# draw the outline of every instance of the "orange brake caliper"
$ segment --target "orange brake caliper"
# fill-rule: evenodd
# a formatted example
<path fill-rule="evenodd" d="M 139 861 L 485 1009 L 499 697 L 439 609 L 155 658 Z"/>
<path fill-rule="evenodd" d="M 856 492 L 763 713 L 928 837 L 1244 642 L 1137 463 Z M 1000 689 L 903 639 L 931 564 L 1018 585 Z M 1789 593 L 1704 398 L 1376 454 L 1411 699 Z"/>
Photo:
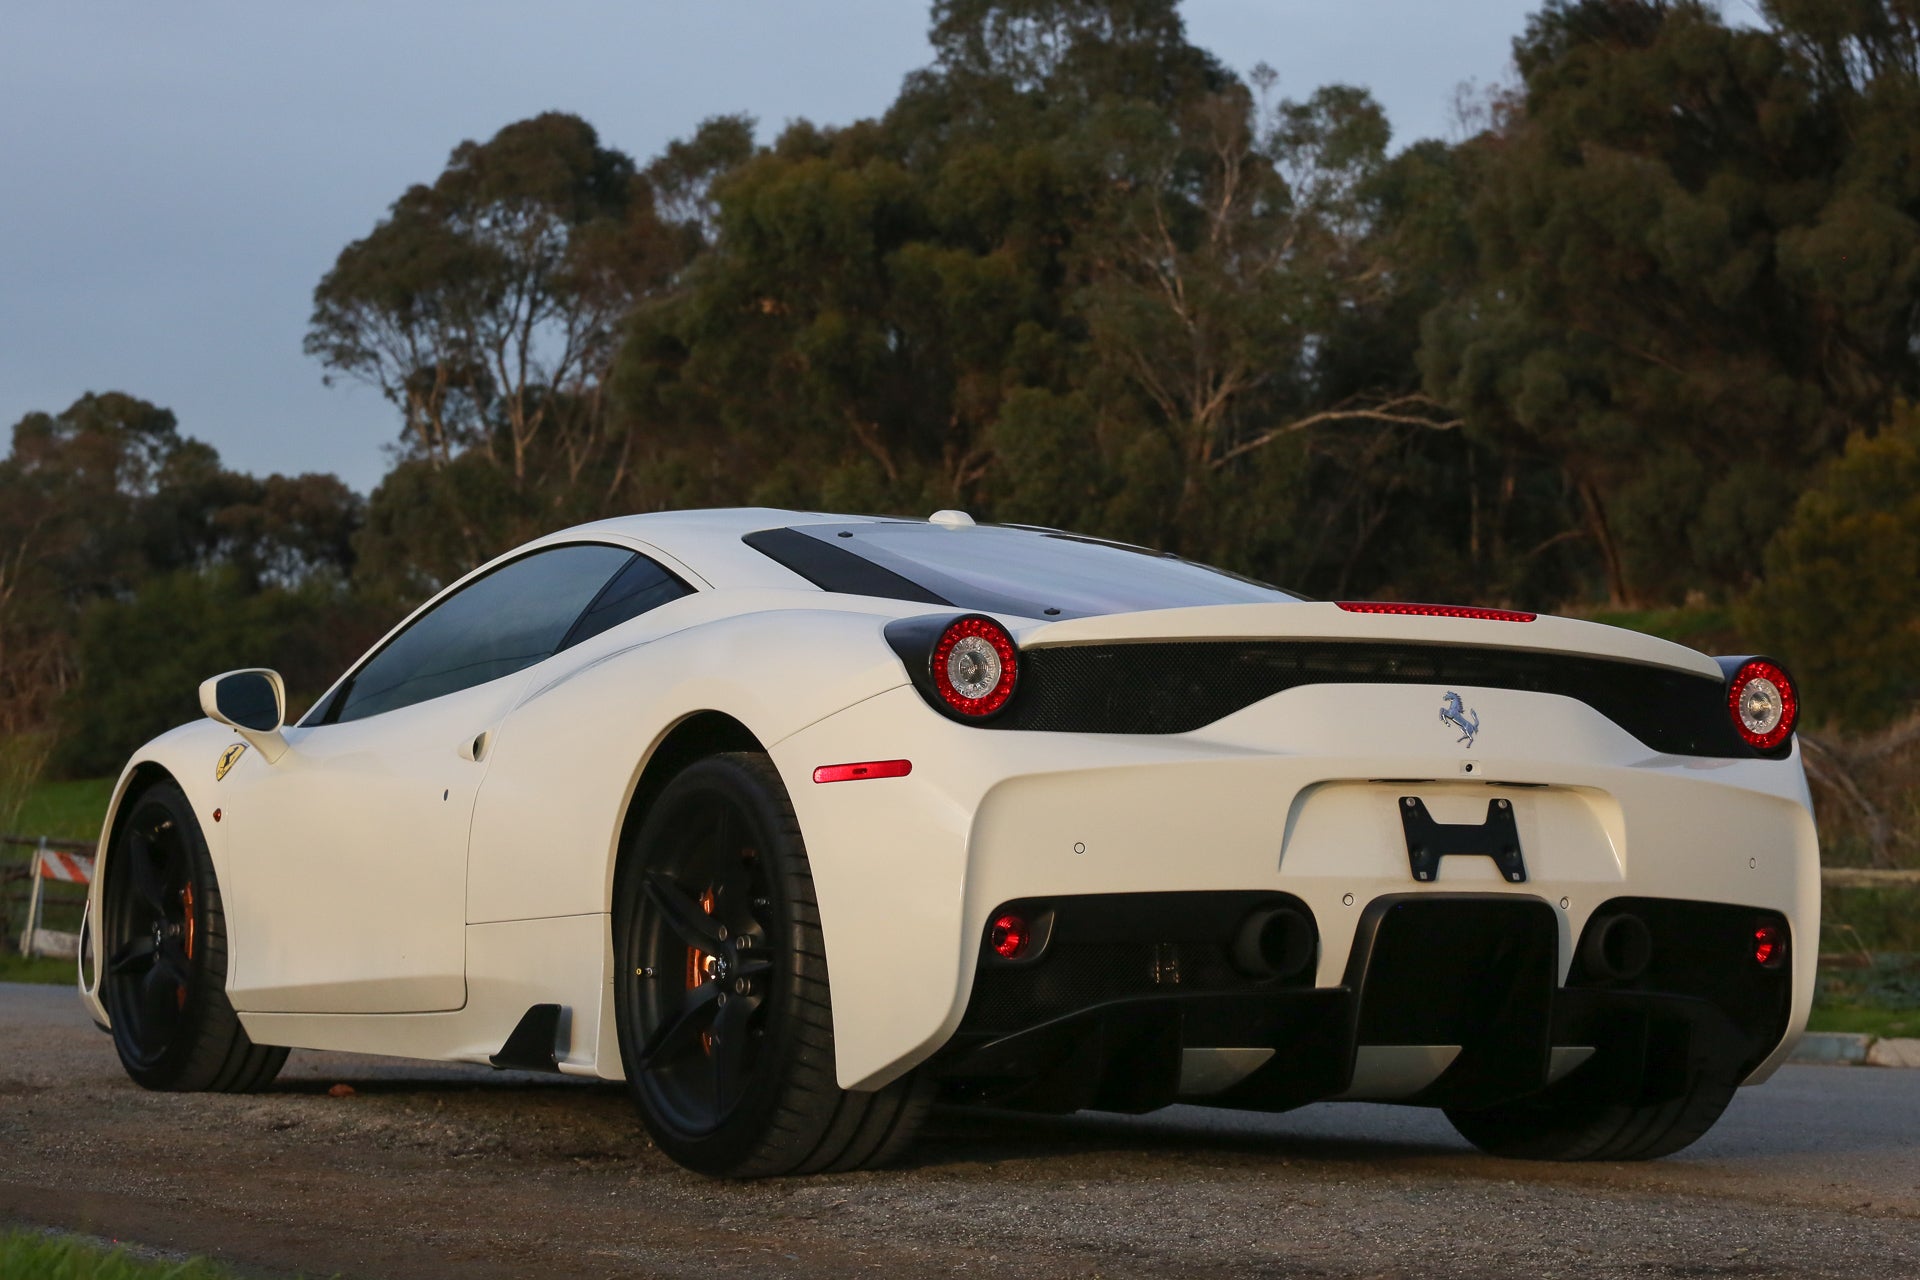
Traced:
<path fill-rule="evenodd" d="M 189 961 L 193 958 L 195 943 L 195 925 L 194 898 L 191 882 L 182 889 L 182 900 L 184 911 L 184 945 L 186 957 Z M 184 1010 L 187 996 L 187 988 L 183 985 L 177 991 L 177 1001 L 179 1009 Z"/>
<path fill-rule="evenodd" d="M 708 980 L 705 964 L 705 953 L 693 947 L 689 947 L 687 953 L 686 989 L 691 992 Z M 713 889 L 709 888 L 701 896 L 700 903 L 704 911 L 709 915 L 713 914 L 715 898 Z M 711 1031 L 701 1033 L 702 1048 L 710 1052 L 711 1042 Z"/>

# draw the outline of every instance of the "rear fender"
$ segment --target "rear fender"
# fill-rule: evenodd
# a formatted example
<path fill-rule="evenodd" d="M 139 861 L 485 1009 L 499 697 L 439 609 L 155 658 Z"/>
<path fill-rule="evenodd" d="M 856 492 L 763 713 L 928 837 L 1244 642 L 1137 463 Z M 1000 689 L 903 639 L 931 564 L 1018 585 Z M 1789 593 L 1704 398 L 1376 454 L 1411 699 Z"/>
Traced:
<path fill-rule="evenodd" d="M 489 777 L 476 805 L 469 855 L 468 923 L 610 911 L 621 836 L 641 778 L 661 744 L 676 726 L 701 712 L 719 712 L 739 722 L 765 748 L 827 716 L 906 683 L 905 671 L 880 634 L 885 617 L 821 610 L 793 610 L 735 617 L 675 632 L 613 653 L 531 693 L 505 720 L 493 746 Z M 790 790 L 803 780 L 787 777 Z"/>

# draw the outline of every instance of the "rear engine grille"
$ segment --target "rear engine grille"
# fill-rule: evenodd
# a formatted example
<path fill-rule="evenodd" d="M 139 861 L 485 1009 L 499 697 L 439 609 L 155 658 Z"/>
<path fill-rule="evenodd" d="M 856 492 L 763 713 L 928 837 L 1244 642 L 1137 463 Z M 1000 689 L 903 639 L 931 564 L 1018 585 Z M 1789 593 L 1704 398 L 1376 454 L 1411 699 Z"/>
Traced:
<path fill-rule="evenodd" d="M 1413 643 L 1263 641 L 1182 641 L 1063 646 L 1022 651 L 1020 687 L 1011 708 L 986 728 L 1161 735 L 1193 731 L 1284 690 L 1311 685 L 1363 683 L 1473 686 L 1562 695 L 1586 703 L 1656 752 L 1726 758 L 1782 757 L 1790 748 L 1759 752 L 1735 734 L 1728 714 L 1724 680 L 1630 662 L 1541 652 Z"/>

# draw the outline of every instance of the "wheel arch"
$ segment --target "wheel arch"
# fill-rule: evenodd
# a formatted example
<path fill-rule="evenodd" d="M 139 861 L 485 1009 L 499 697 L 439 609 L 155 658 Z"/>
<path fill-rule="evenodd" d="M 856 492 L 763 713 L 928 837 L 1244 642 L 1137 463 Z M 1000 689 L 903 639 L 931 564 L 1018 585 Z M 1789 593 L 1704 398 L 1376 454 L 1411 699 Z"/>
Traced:
<path fill-rule="evenodd" d="M 106 879 L 113 870 L 112 855 L 122 826 L 130 810 L 128 800 L 160 781 L 181 785 L 173 770 L 155 759 L 137 759 L 128 766 L 117 784 L 102 822 L 100 839 L 96 847 L 95 872 L 90 886 L 84 921 L 85 934 L 77 962 L 77 981 L 82 998 L 95 1022 L 104 1029 L 110 1028 L 110 1019 L 98 994 L 103 967 L 95 951 L 102 937 L 102 916 Z"/>
<path fill-rule="evenodd" d="M 616 900 L 616 882 L 623 857 L 661 791 L 676 774 L 699 759 L 730 751 L 767 752 L 767 747 L 744 722 L 723 711 L 705 709 L 682 716 L 664 732 L 647 753 L 639 767 L 612 850 L 605 888 L 607 909 L 610 913 Z"/>

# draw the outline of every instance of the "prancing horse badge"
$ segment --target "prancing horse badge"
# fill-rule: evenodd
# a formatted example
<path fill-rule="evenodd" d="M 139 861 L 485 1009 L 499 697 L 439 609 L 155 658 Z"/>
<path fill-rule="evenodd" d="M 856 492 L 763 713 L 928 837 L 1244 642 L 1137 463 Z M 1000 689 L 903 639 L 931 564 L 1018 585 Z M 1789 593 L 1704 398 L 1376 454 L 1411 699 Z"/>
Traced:
<path fill-rule="evenodd" d="M 1460 737 L 1456 740 L 1471 749 L 1480 728 L 1480 721 L 1476 711 L 1464 708 L 1462 696 L 1452 690 L 1444 694 L 1439 716 L 1441 721 L 1460 731 Z"/>
<path fill-rule="evenodd" d="M 223 780 L 232 767 L 245 752 L 247 748 L 246 743 L 234 743 L 223 751 L 216 764 L 216 781 Z"/>

